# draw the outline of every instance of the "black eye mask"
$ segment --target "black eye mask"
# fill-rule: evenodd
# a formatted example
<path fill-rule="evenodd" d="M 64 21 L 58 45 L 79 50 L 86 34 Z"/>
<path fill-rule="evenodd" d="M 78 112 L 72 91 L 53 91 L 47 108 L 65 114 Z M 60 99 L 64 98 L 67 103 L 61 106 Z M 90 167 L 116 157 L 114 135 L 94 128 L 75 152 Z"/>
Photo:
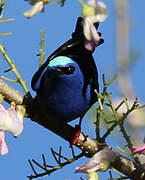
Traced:
<path fill-rule="evenodd" d="M 64 66 L 60 67 L 57 67 L 58 70 L 62 71 L 62 74 L 67 74 L 65 75 L 73 74 L 75 70 L 75 67 L 70 65 L 71 66 L 66 66 L 62 67 Z"/>

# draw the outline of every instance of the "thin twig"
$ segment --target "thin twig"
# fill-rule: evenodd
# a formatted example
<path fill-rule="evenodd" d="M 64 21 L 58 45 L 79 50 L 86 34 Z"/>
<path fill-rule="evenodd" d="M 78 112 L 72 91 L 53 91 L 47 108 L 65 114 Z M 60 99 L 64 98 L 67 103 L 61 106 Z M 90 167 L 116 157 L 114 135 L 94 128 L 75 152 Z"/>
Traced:
<path fill-rule="evenodd" d="M 51 152 L 54 158 L 58 165 L 59 163 L 60 165 L 59 161 L 56 156 L 56 152 L 51 148 Z"/>
<path fill-rule="evenodd" d="M 56 5 L 61 4 L 61 6 L 64 6 L 64 4 L 66 0 L 59 0 L 56 2 L 51 2 L 48 4 L 52 5 Z"/>
<path fill-rule="evenodd" d="M 28 160 L 29 163 L 32 170 L 35 175 L 37 175 L 37 172 L 35 170 L 35 168 L 34 168 L 32 163 L 31 160 Z"/>
<path fill-rule="evenodd" d="M 102 141 L 106 141 L 105 140 L 111 133 L 114 129 L 116 126 L 117 128 L 117 125 L 119 124 L 115 123 L 106 131 L 106 133 L 101 137 Z"/>
<path fill-rule="evenodd" d="M 11 70 L 15 75 L 16 76 L 19 83 L 25 92 L 25 93 L 31 97 L 31 95 L 28 88 L 27 87 L 25 82 L 22 78 L 15 65 L 8 55 L 3 45 L 1 43 L 0 46 L 0 50 L 2 53 L 4 58 L 11 68 Z"/>
<path fill-rule="evenodd" d="M 12 34 L 12 32 L 7 32 L 9 33 L 0 33 L 0 36 L 7 36 Z"/>
<path fill-rule="evenodd" d="M 1 76 L 2 79 L 12 82 L 18 82 L 18 80 L 16 79 L 7 78 L 6 76 Z"/>
<path fill-rule="evenodd" d="M 82 154 L 81 152 L 80 154 L 72 158 L 67 160 L 67 161 L 64 162 L 59 164 L 58 166 L 52 166 L 52 168 L 48 170 L 49 169 L 47 169 L 39 163 L 37 161 L 33 160 L 32 160 L 31 164 L 29 161 L 29 163 L 31 167 L 32 168 L 34 168 L 32 164 L 32 162 L 36 164 L 34 165 L 36 165 L 43 170 L 45 171 L 42 173 L 38 173 L 34 170 L 36 169 L 31 169 L 33 170 L 34 174 L 35 175 L 31 175 L 27 177 L 30 179 L 32 179 L 40 177 L 47 175 L 48 175 L 59 169 L 63 168 L 65 166 L 70 164 L 75 161 L 84 156 L 83 152 Z"/>
<path fill-rule="evenodd" d="M 59 149 L 59 153 L 58 160 L 59 164 L 61 164 L 61 159 L 62 147 L 60 145 Z"/>
<path fill-rule="evenodd" d="M 39 63 L 39 67 L 41 67 L 43 65 L 45 56 L 45 45 L 44 36 L 45 34 L 43 29 L 40 29 L 41 38 L 40 45 L 40 50 Z"/>
<path fill-rule="evenodd" d="M 14 21 L 14 19 L 10 18 L 12 19 L 6 19 L 0 20 L 0 23 L 9 22 Z"/>
<path fill-rule="evenodd" d="M 44 154 L 42 154 L 43 165 L 46 169 L 46 160 Z"/>

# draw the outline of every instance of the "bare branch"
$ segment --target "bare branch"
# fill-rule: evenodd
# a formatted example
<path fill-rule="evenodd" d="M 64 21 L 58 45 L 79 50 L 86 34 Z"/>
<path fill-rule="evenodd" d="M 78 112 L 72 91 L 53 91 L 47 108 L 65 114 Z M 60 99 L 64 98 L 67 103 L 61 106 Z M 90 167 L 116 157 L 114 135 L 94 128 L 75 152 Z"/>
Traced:
<path fill-rule="evenodd" d="M 42 116 L 40 112 L 39 107 L 37 104 L 33 104 L 32 100 L 26 97 L 15 89 L 10 86 L 0 79 L 0 93 L 4 96 L 6 101 L 8 102 L 13 101 L 17 103 L 18 104 L 22 104 L 26 106 L 27 112 L 29 112 L 29 116 L 31 120 L 36 122 L 46 128 L 52 131 L 59 136 L 60 136 L 66 140 L 69 141 L 74 129 L 73 127 L 66 123 L 61 122 L 57 121 L 58 122 L 53 121 L 49 122 L 47 120 L 44 116 Z M 138 166 L 136 166 L 134 162 L 127 158 L 121 155 L 120 156 L 116 156 L 116 158 L 112 163 L 111 161 L 111 166 L 119 171 L 133 180 L 144 180 L 145 178 L 145 171 L 142 167 Z M 97 152 L 107 146 L 106 144 L 102 143 L 100 143 L 96 140 L 83 133 L 82 132 L 77 143 L 76 142 L 76 146 L 84 152 L 85 156 L 90 157 L 94 155 Z M 35 106 L 31 112 L 29 108 L 32 106 L 32 103 L 34 107 Z"/>

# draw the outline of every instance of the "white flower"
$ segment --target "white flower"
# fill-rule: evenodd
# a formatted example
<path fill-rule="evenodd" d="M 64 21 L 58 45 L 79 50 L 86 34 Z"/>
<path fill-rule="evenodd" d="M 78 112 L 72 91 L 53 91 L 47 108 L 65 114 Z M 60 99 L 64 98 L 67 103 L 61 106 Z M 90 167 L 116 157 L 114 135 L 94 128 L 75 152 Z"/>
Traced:
<path fill-rule="evenodd" d="M 77 167 L 75 172 L 78 173 L 89 173 L 99 171 L 106 171 L 109 167 L 110 169 L 110 163 L 114 161 L 120 156 L 118 152 L 113 151 L 111 148 L 107 147 L 104 148 L 104 149 L 98 152 L 91 158 L 89 162 L 85 164 L 80 167 Z"/>
<path fill-rule="evenodd" d="M 93 39 L 96 43 L 97 42 L 100 40 L 100 37 L 94 25 L 92 20 L 94 16 L 89 17 L 85 18 L 84 25 L 84 34 L 86 39 L 90 41 Z"/>
<path fill-rule="evenodd" d="M 3 156 L 4 155 L 8 153 L 8 148 L 5 141 L 5 131 L 9 132 L 10 133 L 14 136 L 16 137 L 20 135 L 22 132 L 24 127 L 23 125 L 23 121 L 25 112 L 25 108 L 19 105 L 16 106 L 15 103 L 12 102 L 10 108 L 6 109 L 5 108 L 1 103 L 0 106 L 0 152 Z"/>
<path fill-rule="evenodd" d="M 30 18 L 34 16 L 36 14 L 42 11 L 44 7 L 44 5 L 43 1 L 39 1 L 37 2 L 33 5 L 31 9 L 25 12 L 24 11 L 24 16 L 28 18 Z M 32 2 L 32 4 L 33 4 L 33 3 Z"/>
<path fill-rule="evenodd" d="M 107 17 L 107 9 L 105 4 L 101 1 L 96 2 L 95 0 L 89 0 L 86 5 L 82 0 L 78 0 L 82 5 L 82 15 L 84 18 L 84 26 L 83 31 L 84 29 L 84 35 L 87 41 L 85 46 L 88 50 L 93 51 L 96 46 L 97 46 L 99 41 L 100 41 L 100 37 L 95 26 L 95 24 L 99 22 L 103 22 Z"/>

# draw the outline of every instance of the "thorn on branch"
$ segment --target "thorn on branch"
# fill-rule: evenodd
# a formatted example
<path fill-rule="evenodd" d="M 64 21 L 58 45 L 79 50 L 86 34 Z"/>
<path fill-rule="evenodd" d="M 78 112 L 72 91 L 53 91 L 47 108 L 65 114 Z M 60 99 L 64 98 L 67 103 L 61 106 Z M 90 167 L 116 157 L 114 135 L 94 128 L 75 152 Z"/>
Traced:
<path fill-rule="evenodd" d="M 32 159 L 33 160 L 28 160 L 28 161 L 33 172 L 33 173 L 34 174 L 27 177 L 31 180 L 35 178 L 41 177 L 47 175 L 49 175 L 55 171 L 60 169 L 69 164 L 70 164 L 75 161 L 82 157 L 85 154 L 81 153 L 79 155 L 75 155 L 70 159 L 69 159 L 66 157 L 62 155 L 62 147 L 59 147 L 59 151 L 58 153 L 56 152 L 51 148 L 51 152 L 55 160 L 58 165 L 57 166 L 49 165 L 47 164 L 45 156 L 42 153 L 42 164 L 37 162 L 36 160 Z M 38 173 L 35 168 L 34 165 L 41 169 L 42 170 L 44 171 L 42 173 Z M 61 162 L 61 159 L 66 160 L 63 162 Z M 72 154 L 74 154 L 73 152 Z"/>

